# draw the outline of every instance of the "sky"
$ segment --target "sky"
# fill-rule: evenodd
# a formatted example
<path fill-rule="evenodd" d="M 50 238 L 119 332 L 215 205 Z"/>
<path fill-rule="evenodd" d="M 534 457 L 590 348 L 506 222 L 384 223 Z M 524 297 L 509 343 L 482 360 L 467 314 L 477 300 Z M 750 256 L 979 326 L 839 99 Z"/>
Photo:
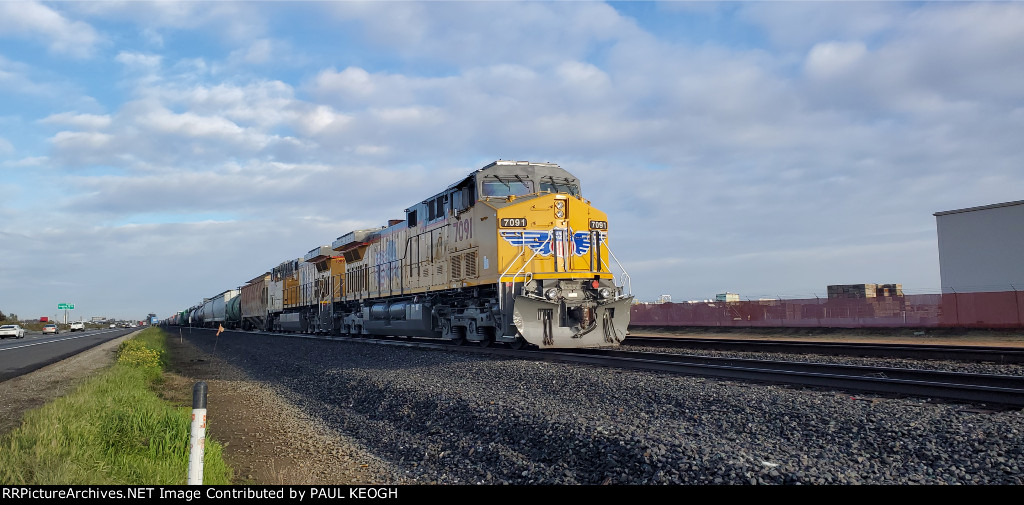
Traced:
<path fill-rule="evenodd" d="M 0 0 L 0 311 L 26 318 L 63 316 L 58 303 L 74 303 L 68 319 L 164 317 L 232 288 L 345 233 L 404 218 L 403 210 L 496 159 L 554 162 L 581 178 L 584 197 L 608 214 L 611 250 L 629 275 L 631 290 L 639 300 L 697 300 L 732 291 L 743 299 L 824 297 L 829 284 L 900 283 L 907 294 L 940 292 L 935 212 L 1024 199 L 1024 2 L 333 2 L 37 2 Z"/>

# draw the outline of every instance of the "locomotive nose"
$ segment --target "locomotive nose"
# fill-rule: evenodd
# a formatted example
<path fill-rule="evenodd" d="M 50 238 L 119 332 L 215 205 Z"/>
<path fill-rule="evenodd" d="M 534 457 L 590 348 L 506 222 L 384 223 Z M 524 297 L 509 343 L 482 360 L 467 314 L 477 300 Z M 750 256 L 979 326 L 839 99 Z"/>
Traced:
<path fill-rule="evenodd" d="M 539 348 L 586 348 L 616 346 L 626 337 L 632 296 L 614 300 L 591 301 L 567 306 L 564 300 L 547 300 L 535 297 L 520 296 L 515 299 L 514 307 L 513 322 L 525 340 Z"/>

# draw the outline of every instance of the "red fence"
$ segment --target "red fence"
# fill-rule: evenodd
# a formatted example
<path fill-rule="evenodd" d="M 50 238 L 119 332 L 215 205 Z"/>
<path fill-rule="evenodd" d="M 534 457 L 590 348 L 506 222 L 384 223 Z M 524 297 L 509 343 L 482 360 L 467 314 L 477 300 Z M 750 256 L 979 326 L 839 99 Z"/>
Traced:
<path fill-rule="evenodd" d="M 631 312 L 631 326 L 722 326 L 745 327 L 825 327 L 848 328 L 883 327 L 961 327 L 984 328 L 1024 328 L 1024 293 L 1010 292 L 912 295 L 858 299 L 812 299 L 682 303 L 645 303 L 634 305 Z"/>

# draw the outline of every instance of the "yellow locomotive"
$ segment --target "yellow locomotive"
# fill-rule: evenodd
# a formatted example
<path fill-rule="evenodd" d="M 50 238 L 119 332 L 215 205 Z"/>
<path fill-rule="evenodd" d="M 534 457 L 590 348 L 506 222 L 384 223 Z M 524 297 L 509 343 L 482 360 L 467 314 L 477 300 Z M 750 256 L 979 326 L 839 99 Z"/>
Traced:
<path fill-rule="evenodd" d="M 617 346 L 626 335 L 632 298 L 628 291 L 629 278 L 608 247 L 608 216 L 582 198 L 578 179 L 556 164 L 497 160 L 407 210 L 405 220 L 393 220 L 379 229 L 353 231 L 294 260 L 287 260 L 241 289 L 244 325 L 276 330 L 347 335 L 388 335 L 429 337 L 487 345 L 494 342 L 550 348 Z M 614 261 L 620 279 L 618 285 L 611 267 Z"/>

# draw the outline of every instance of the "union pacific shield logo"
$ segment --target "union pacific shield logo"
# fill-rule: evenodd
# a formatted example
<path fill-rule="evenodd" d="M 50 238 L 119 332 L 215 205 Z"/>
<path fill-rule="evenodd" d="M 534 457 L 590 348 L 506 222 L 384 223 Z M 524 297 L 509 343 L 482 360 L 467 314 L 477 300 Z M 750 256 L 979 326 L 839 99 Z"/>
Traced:
<path fill-rule="evenodd" d="M 515 247 L 520 247 L 524 246 L 528 247 L 536 253 L 544 256 L 548 256 L 552 254 L 551 243 L 551 231 L 541 231 L 537 230 L 523 231 L 501 230 L 500 234 L 509 244 Z"/>
<path fill-rule="evenodd" d="M 508 230 L 500 230 L 500 235 L 511 245 L 515 247 L 527 247 L 539 255 L 544 256 L 551 256 L 553 249 L 553 243 L 558 242 L 558 247 L 571 247 L 571 253 L 577 256 L 582 256 L 589 253 L 591 246 L 590 233 L 585 231 L 573 232 L 570 228 L 569 233 L 571 240 L 567 241 L 563 239 L 555 241 L 553 230 L 526 230 L 522 231 Z M 599 231 L 600 241 L 607 242 L 607 232 Z"/>

